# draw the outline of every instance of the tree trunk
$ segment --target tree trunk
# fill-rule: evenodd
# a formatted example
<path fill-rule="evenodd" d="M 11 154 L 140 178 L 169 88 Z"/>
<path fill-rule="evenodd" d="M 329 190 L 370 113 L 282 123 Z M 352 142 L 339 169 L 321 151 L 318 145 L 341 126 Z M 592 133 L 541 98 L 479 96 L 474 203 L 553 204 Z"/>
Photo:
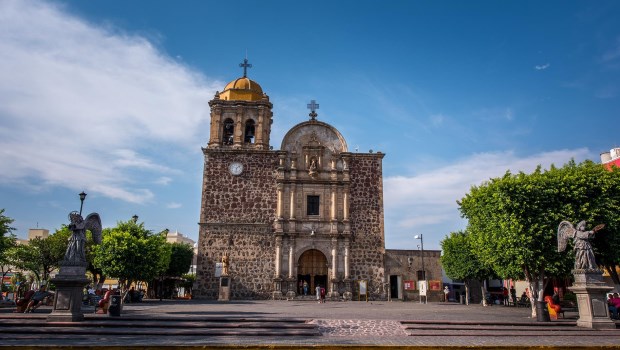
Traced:
<path fill-rule="evenodd" d="M 610 266 L 606 265 L 608 266 L 604 266 L 604 268 L 608 273 L 612 279 L 614 284 L 616 285 L 616 289 L 620 284 L 620 279 L 616 270 L 615 266 Z"/>
<path fill-rule="evenodd" d="M 468 305 L 469 305 L 469 300 L 470 294 L 469 287 L 469 283 L 467 280 L 465 283 L 465 304 Z"/>
<path fill-rule="evenodd" d="M 524 267 L 524 273 L 528 287 L 529 285 L 530 295 L 529 295 L 531 306 L 531 317 L 533 318 L 537 318 L 536 306 L 535 297 L 537 296 L 538 290 L 538 280 L 534 279 L 532 275 L 526 267 Z"/>
<path fill-rule="evenodd" d="M 487 300 L 486 297 L 487 287 L 486 289 L 487 282 L 485 278 L 481 287 L 482 295 L 482 305 L 484 306 L 488 306 Z"/>

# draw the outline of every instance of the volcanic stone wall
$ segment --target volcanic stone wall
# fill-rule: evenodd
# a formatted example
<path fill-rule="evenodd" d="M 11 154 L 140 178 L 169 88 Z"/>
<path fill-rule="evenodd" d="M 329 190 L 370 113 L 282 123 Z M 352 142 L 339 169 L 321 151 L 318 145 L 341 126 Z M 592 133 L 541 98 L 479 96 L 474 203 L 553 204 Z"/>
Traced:
<path fill-rule="evenodd" d="M 274 261 L 275 251 L 272 229 L 277 203 L 277 194 L 275 178 L 275 167 L 277 163 L 277 154 L 271 151 L 223 150 L 205 149 L 205 162 L 202 193 L 202 204 L 198 248 L 197 275 L 195 297 L 213 299 L 218 297 L 219 279 L 215 277 L 215 264 L 220 261 L 226 251 L 229 255 L 229 274 L 231 278 L 231 299 L 267 299 L 273 289 L 272 282 L 275 271 Z M 228 170 L 229 164 L 235 161 L 240 162 L 245 168 L 240 176 L 232 176 Z"/>
<path fill-rule="evenodd" d="M 354 239 L 351 243 L 350 270 L 351 279 L 356 280 L 363 279 L 368 281 L 368 290 L 372 298 L 381 298 L 386 296 L 383 286 L 384 280 L 384 253 L 385 247 L 384 230 L 382 169 L 382 159 L 385 155 L 381 153 L 371 154 L 362 154 L 354 153 L 351 158 L 349 165 L 351 182 L 350 187 L 350 215 L 351 229 Z M 358 293 L 356 289 L 354 295 Z"/>

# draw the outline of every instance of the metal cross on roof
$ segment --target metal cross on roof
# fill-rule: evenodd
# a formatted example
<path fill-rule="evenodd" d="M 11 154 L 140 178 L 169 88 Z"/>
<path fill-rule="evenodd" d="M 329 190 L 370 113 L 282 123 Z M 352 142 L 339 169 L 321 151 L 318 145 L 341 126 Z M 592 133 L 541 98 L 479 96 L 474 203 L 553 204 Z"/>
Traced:
<path fill-rule="evenodd" d="M 247 77 L 247 68 L 251 68 L 252 66 L 252 64 L 249 64 L 247 58 L 245 58 L 243 63 L 241 63 L 238 65 L 244 69 L 244 72 L 243 77 Z"/>
<path fill-rule="evenodd" d="M 307 104 L 307 108 L 311 110 L 311 112 L 309 115 L 313 121 L 315 118 L 319 115 L 316 113 L 316 109 L 319 109 L 319 104 L 317 104 L 315 100 L 311 100 L 309 104 Z"/>

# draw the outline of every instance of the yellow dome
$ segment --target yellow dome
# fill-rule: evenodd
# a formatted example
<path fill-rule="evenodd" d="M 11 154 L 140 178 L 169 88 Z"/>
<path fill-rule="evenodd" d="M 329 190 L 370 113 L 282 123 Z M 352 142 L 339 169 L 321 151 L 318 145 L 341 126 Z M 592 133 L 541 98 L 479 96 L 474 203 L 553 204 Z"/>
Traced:
<path fill-rule="evenodd" d="M 228 83 L 222 92 L 220 93 L 219 98 L 223 100 L 236 100 L 255 101 L 263 99 L 263 91 L 260 85 L 254 81 L 246 77 L 242 77 Z"/>

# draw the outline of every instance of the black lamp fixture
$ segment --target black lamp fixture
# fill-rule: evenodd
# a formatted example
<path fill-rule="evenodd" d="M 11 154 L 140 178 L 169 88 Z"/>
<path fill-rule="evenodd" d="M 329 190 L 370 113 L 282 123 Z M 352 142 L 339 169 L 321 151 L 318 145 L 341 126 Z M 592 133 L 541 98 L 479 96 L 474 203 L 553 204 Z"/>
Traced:
<path fill-rule="evenodd" d="M 83 204 L 84 201 L 87 195 L 83 190 L 80 194 L 79 192 L 79 197 L 81 202 L 80 209 L 80 215 L 82 214 Z"/>
<path fill-rule="evenodd" d="M 139 218 L 137 214 L 134 214 L 132 217 L 133 222 L 136 223 L 137 223 L 138 219 Z"/>

